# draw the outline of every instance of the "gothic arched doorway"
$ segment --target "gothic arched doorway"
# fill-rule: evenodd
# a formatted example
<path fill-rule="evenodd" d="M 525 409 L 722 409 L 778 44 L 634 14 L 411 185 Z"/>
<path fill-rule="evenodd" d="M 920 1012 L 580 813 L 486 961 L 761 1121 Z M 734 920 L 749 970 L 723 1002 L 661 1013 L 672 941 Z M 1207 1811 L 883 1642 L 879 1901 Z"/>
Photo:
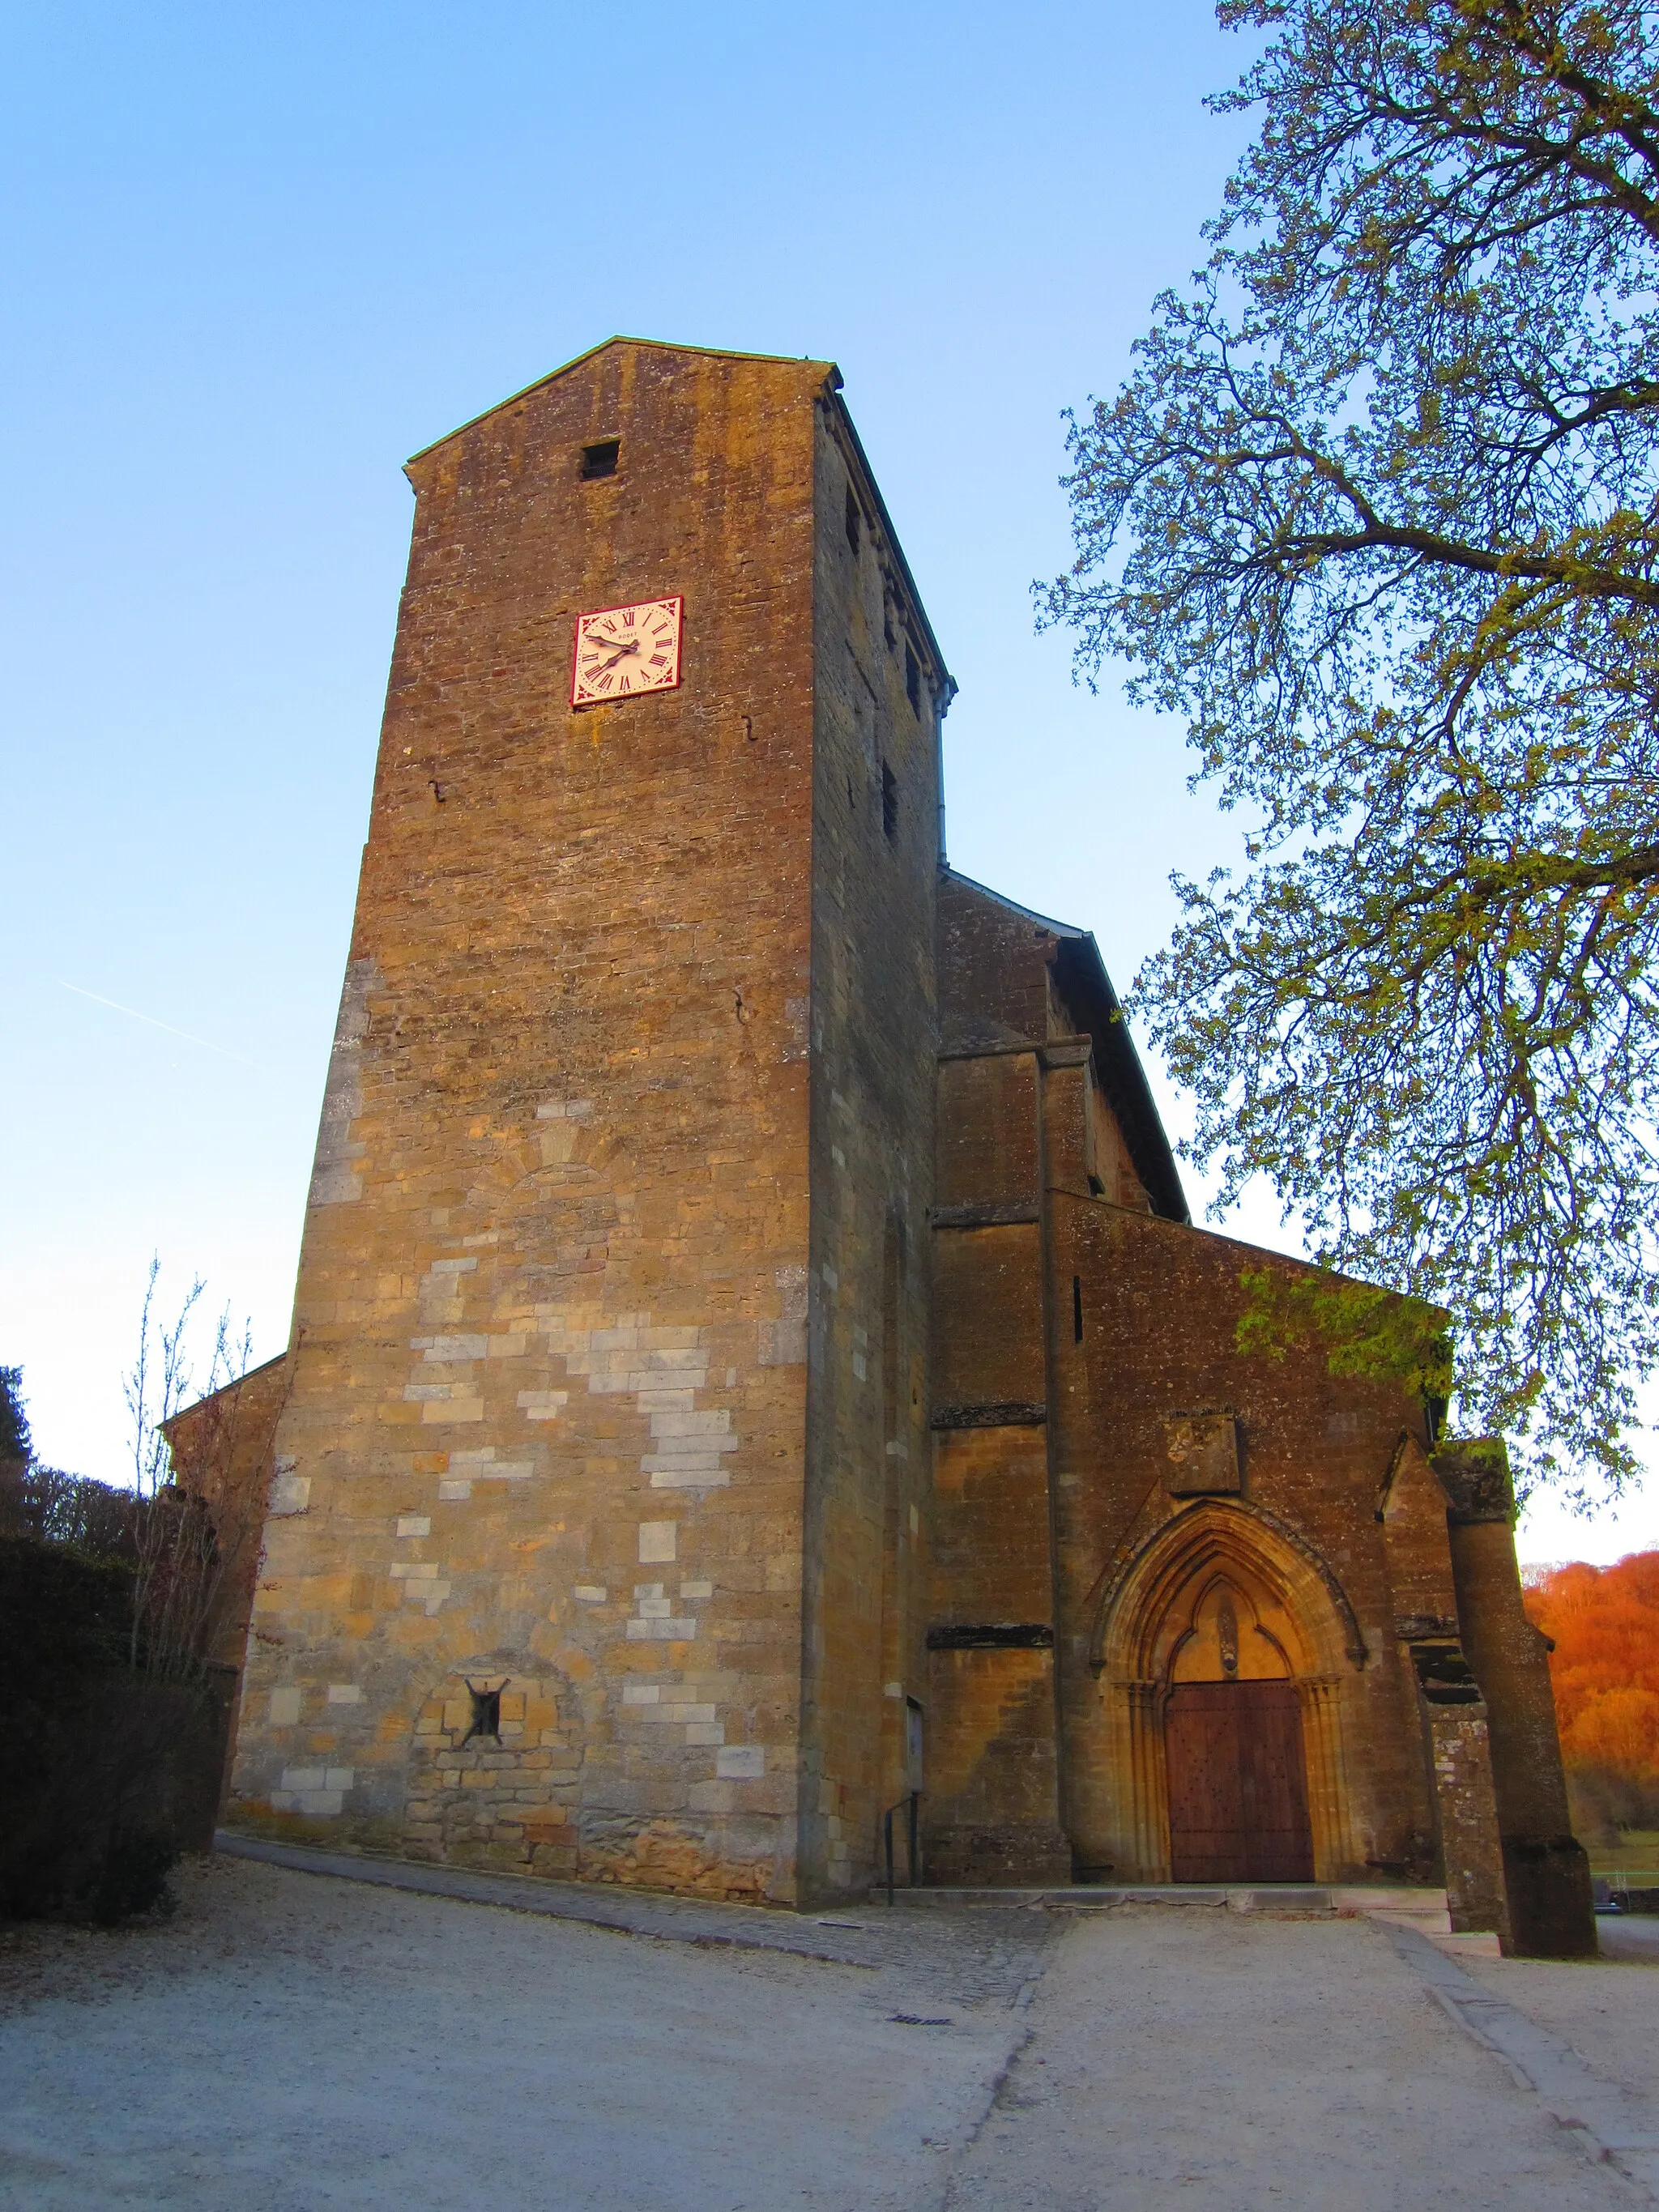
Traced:
<path fill-rule="evenodd" d="M 1184 1881 L 1302 1881 L 1343 1878 L 1354 1866 L 1341 1745 L 1340 1694 L 1365 1657 L 1351 1608 L 1328 1571 L 1306 1542 L 1275 1516 L 1231 1501 L 1208 1499 L 1176 1513 L 1115 1577 L 1103 1605 L 1096 1659 L 1104 1697 L 1118 1832 L 1115 1862 L 1131 1878 Z"/>
<path fill-rule="evenodd" d="M 1186 1623 L 1171 1647 L 1163 1719 L 1171 1879 L 1176 1882 L 1304 1881 L 1312 1880 L 1314 1862 L 1300 1698 L 1291 1675 L 1281 1607 L 1232 1561 L 1228 1570 L 1201 1583 L 1195 1601 L 1179 1609 Z"/>

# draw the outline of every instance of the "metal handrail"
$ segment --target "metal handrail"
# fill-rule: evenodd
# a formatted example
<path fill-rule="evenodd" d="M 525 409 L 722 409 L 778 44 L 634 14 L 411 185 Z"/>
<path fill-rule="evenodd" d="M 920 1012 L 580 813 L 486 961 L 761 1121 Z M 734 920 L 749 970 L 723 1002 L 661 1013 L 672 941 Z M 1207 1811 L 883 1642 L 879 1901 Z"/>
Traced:
<path fill-rule="evenodd" d="M 883 1821 L 887 1903 L 890 1908 L 895 1901 L 894 1817 L 901 1809 L 908 1812 L 908 1886 L 917 1887 L 920 1876 L 919 1819 L 920 1790 L 912 1790 L 884 1814 Z"/>

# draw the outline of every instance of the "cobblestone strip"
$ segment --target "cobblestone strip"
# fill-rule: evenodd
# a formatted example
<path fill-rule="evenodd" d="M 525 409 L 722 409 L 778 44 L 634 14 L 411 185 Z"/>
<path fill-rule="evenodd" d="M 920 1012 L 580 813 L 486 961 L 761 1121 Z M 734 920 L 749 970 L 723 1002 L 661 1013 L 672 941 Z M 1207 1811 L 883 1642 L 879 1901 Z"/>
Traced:
<path fill-rule="evenodd" d="M 1643 2111 L 1622 2087 L 1595 2072 L 1570 2045 L 1476 1983 L 1436 1945 L 1413 1929 L 1392 1926 L 1383 1929 L 1401 1956 L 1411 1965 L 1451 2019 L 1501 2059 L 1518 2086 L 1538 2095 L 1556 2125 L 1571 2131 L 1590 2162 L 1609 2165 L 1634 2187 L 1641 2202 L 1659 2209 L 1659 2116 Z"/>

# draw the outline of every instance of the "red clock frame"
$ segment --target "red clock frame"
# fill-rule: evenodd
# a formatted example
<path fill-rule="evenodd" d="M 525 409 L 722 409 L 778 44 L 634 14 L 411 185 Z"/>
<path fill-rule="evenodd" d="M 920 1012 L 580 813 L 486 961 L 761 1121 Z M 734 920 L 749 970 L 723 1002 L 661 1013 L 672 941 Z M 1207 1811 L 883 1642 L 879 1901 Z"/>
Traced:
<path fill-rule="evenodd" d="M 623 700 L 643 699 L 678 687 L 682 684 L 685 603 L 684 594 L 673 594 L 578 613 L 574 624 L 570 702 L 573 710 L 619 703 Z M 605 617 L 659 609 L 673 611 L 674 639 L 672 673 L 645 688 L 605 698 L 579 696 L 581 679 L 580 657 L 587 626 Z"/>

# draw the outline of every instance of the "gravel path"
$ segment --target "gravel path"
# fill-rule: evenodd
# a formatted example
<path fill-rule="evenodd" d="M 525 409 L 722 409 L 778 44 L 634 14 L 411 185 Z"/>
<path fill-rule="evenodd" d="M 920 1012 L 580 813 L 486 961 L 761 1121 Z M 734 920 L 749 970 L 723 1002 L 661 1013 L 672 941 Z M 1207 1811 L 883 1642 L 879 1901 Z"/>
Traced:
<path fill-rule="evenodd" d="M 114 1936 L 33 1927 L 0 1931 L 0 2206 L 22 2212 L 166 2207 L 175 2212 L 1598 2212 L 1640 2201 L 1614 2172 L 1589 2166 L 1497 2059 L 1455 2027 L 1383 1933 L 1362 1922 L 1266 1921 L 1217 1910 L 1125 1907 L 1074 1918 L 1038 1910 L 849 1911 L 792 1923 L 834 1955 L 815 1958 L 621 1932 L 222 1858 L 191 1869 L 172 1923 Z M 1584 2052 L 1644 2073 L 1626 2046 L 1659 2026 L 1659 1971 L 1644 1966 L 1535 1969 L 1504 1962 L 1478 1968 L 1511 2004 L 1535 2005 Z"/>
<path fill-rule="evenodd" d="M 1596 1966 L 1517 1960 L 1461 1961 L 1466 1972 L 1486 1989 L 1564 2039 L 1597 2073 L 1653 2105 L 1655 2139 L 1659 2140 L 1659 1918 L 1644 1918 L 1625 1923 L 1603 1918 L 1597 1923 L 1606 1964 Z"/>
<path fill-rule="evenodd" d="M 1364 1921 L 1270 1922 L 1213 1911 L 1127 1907 L 1077 1923 L 1051 1966 L 1030 2015 L 1031 2036 L 1006 2077 L 987 2123 L 947 2186 L 948 2212 L 1605 2212 L 1643 2201 L 1613 2172 L 1590 2164 L 1496 2059 L 1451 2023 L 1382 1930 Z"/>
<path fill-rule="evenodd" d="M 1024 2018 L 1012 2006 L 1051 1936 L 1044 1916 L 995 1913 L 965 1929 L 926 1915 L 893 1914 L 877 1946 L 861 1926 L 817 1932 L 886 1963 L 843 1964 L 638 1936 L 220 1858 L 183 1877 L 184 1910 L 171 1925 L 112 1937 L 36 1928 L 9 1930 L 0 1958 L 0 2205 L 35 2212 L 167 2206 L 168 2212 L 779 2212 L 781 2207 L 908 2207 L 937 2201 L 947 2164 L 978 2120 Z"/>

